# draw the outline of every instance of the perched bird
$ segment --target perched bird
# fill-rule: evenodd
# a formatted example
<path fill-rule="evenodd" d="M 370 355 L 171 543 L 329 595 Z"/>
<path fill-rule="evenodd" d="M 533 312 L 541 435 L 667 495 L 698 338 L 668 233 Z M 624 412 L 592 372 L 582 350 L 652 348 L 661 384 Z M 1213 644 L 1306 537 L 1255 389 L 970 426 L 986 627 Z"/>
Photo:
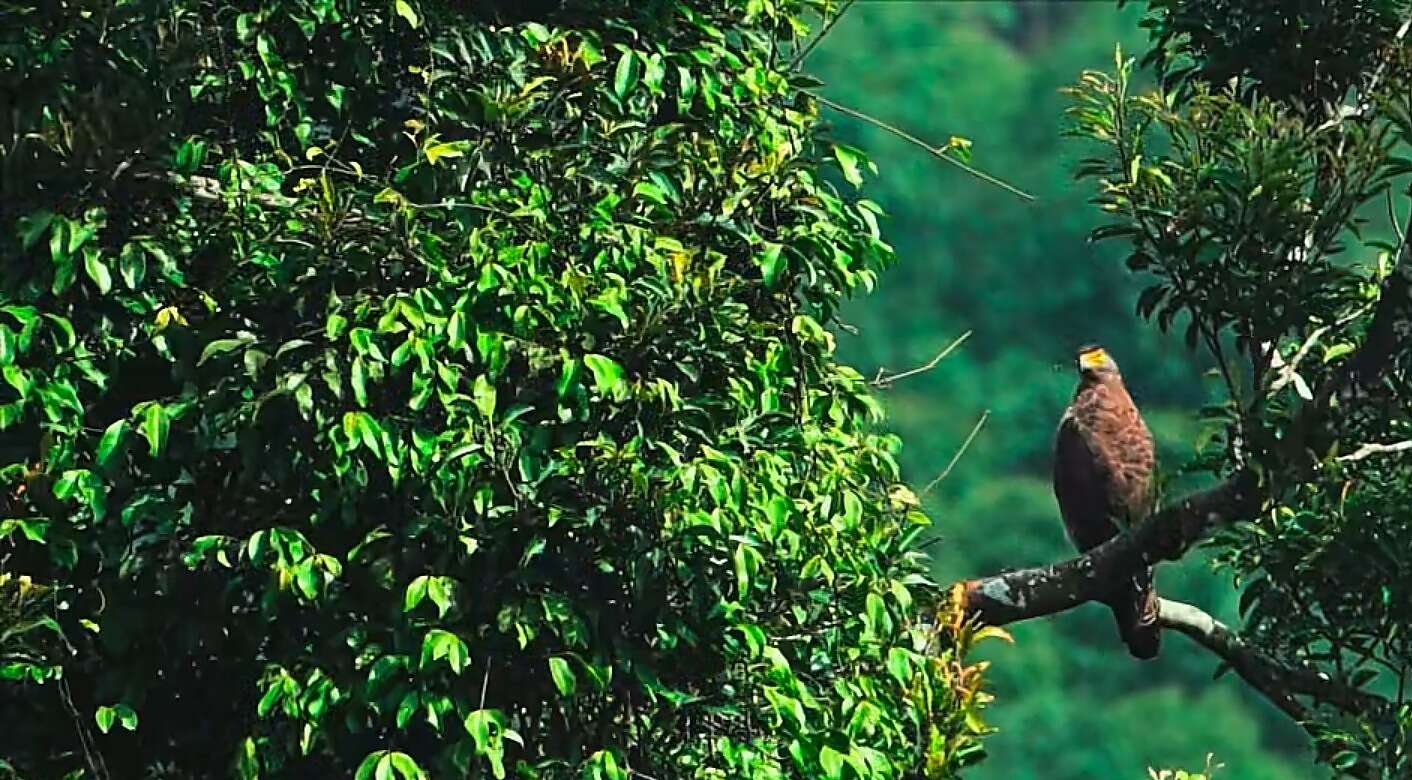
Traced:
<path fill-rule="evenodd" d="M 1154 455 L 1153 438 L 1124 385 L 1118 366 L 1102 347 L 1085 345 L 1077 354 L 1079 381 L 1073 399 L 1061 418 L 1055 440 L 1053 487 L 1067 533 L 1081 553 L 1096 547 L 1150 513 Z M 1159 650 L 1158 602 L 1150 566 L 1123 582 L 1115 583 L 1103 600 L 1114 612 L 1122 639 L 1134 657 L 1150 660 Z"/>

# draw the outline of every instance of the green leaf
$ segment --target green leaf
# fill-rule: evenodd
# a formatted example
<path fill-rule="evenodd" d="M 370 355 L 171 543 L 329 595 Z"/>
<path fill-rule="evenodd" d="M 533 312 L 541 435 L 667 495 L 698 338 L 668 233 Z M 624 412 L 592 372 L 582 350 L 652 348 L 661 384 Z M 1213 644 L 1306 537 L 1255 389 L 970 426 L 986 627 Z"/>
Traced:
<path fill-rule="evenodd" d="M 342 111 L 345 102 L 345 98 L 347 89 L 344 85 L 333 83 L 330 86 L 325 96 L 330 105 L 337 111 Z"/>
<path fill-rule="evenodd" d="M 427 593 L 429 577 L 426 575 L 422 575 L 415 578 L 406 588 L 404 599 L 404 612 L 410 612 L 423 601 Z"/>
<path fill-rule="evenodd" d="M 204 365 L 207 361 L 216 356 L 234 351 L 252 342 L 247 338 L 228 338 L 215 340 L 207 344 L 203 349 L 197 362 L 198 366 Z"/>
<path fill-rule="evenodd" d="M 910 682 L 912 675 L 912 667 L 910 655 L 904 648 L 894 647 L 889 650 L 886 663 L 889 674 L 901 685 L 905 686 Z"/>
<path fill-rule="evenodd" d="M 95 718 L 98 728 L 102 733 L 107 734 L 118 717 L 115 708 L 108 706 L 99 706 L 95 714 Z"/>
<path fill-rule="evenodd" d="M 861 165 L 867 163 L 867 159 L 861 151 L 854 147 L 843 144 L 833 144 L 833 150 L 836 158 L 842 170 L 845 180 L 856 187 L 862 185 Z"/>
<path fill-rule="evenodd" d="M 451 606 L 451 594 L 452 582 L 448 577 L 437 576 L 428 578 L 427 589 L 427 594 L 438 609 L 438 617 L 445 617 Z"/>
<path fill-rule="evenodd" d="M 482 374 L 475 379 L 472 389 L 472 397 L 474 405 L 484 419 L 489 420 L 494 418 L 497 399 L 496 387 Z"/>
<path fill-rule="evenodd" d="M 459 674 L 469 662 L 468 648 L 460 637 L 444 629 L 432 629 L 424 636 L 420 665 L 424 668 L 431 662 L 445 658 L 448 664 L 455 673 Z"/>
<path fill-rule="evenodd" d="M 354 397 L 358 404 L 365 407 L 369 405 L 366 383 L 366 368 L 362 357 L 354 358 L 351 371 L 350 380 L 354 393 Z"/>
<path fill-rule="evenodd" d="M 325 328 L 326 337 L 331 341 L 337 340 L 345 330 L 348 324 L 348 320 L 343 316 L 335 313 L 329 315 L 326 321 Z"/>
<path fill-rule="evenodd" d="M 783 260 L 781 244 L 771 242 L 766 244 L 765 250 L 760 256 L 757 262 L 761 265 L 763 279 L 765 286 L 770 289 L 774 289 L 785 264 Z"/>
<path fill-rule="evenodd" d="M 469 714 L 464 721 L 465 729 L 472 737 L 478 752 L 485 752 L 488 748 L 490 742 L 492 719 L 490 710 L 478 710 Z"/>
<path fill-rule="evenodd" d="M 397 14 L 404 19 L 411 28 L 416 29 L 420 26 L 420 20 L 416 12 L 410 4 L 405 0 L 395 0 L 394 6 Z"/>
<path fill-rule="evenodd" d="M 854 491 L 846 491 L 843 496 L 844 510 L 843 517 L 844 527 L 850 529 L 857 528 L 862 520 L 863 505 L 859 496 Z"/>
<path fill-rule="evenodd" d="M 819 763 L 829 780 L 840 780 L 843 776 L 843 770 L 845 762 L 844 754 L 825 744 L 821 749 L 819 755 Z"/>
<path fill-rule="evenodd" d="M 417 711 L 422 700 L 416 691 L 410 691 L 403 696 L 396 714 L 396 724 L 399 729 L 405 728 Z"/>
<path fill-rule="evenodd" d="M 41 210 L 21 217 L 17 221 L 16 229 L 21 241 L 22 248 L 27 251 L 32 247 L 49 227 L 55 216 L 53 212 Z"/>
<path fill-rule="evenodd" d="M 1325 348 L 1323 362 L 1326 364 L 1338 359 L 1353 352 L 1355 348 L 1353 344 L 1346 342 L 1341 342 Z"/>
<path fill-rule="evenodd" d="M 387 759 L 393 769 L 405 780 L 418 780 L 425 777 L 425 773 L 409 755 L 399 752 L 388 753 Z"/>
<path fill-rule="evenodd" d="M 374 774 L 379 763 L 387 753 L 381 750 L 369 754 L 363 759 L 355 773 L 355 780 L 373 780 Z"/>
<path fill-rule="evenodd" d="M 746 644 L 752 658 L 757 657 L 762 653 L 767 641 L 765 633 L 758 625 L 752 624 L 744 624 L 737 627 L 741 632 L 746 641 Z"/>
<path fill-rule="evenodd" d="M 739 543 L 736 548 L 733 558 L 739 598 L 742 602 L 746 600 L 750 591 L 752 581 L 759 568 L 761 561 L 759 552 L 744 543 Z"/>
<path fill-rule="evenodd" d="M 306 561 L 297 567 L 295 581 L 301 594 L 307 599 L 312 601 L 318 597 L 320 581 L 318 572 L 311 561 Z"/>
<path fill-rule="evenodd" d="M 13 364 L 3 366 L 3 376 L 7 383 L 13 387 L 22 399 L 28 398 L 33 387 L 33 382 L 30 378 L 29 374 L 18 366 Z"/>
<path fill-rule="evenodd" d="M 565 697 L 572 697 L 576 691 L 577 680 L 569 664 L 563 657 L 551 657 L 548 662 L 553 680 L 561 695 Z"/>
<path fill-rule="evenodd" d="M 70 221 L 69 225 L 67 255 L 73 255 L 86 246 L 91 239 L 97 234 L 98 226 L 93 224 L 81 223 Z"/>
<path fill-rule="evenodd" d="M 427 147 L 424 152 L 429 164 L 436 165 L 441 159 L 462 157 L 470 145 L 464 141 L 454 141 L 435 144 Z"/>
<path fill-rule="evenodd" d="M 561 365 L 560 375 L 556 383 L 556 395 L 561 400 L 565 399 L 578 384 L 581 371 L 581 365 L 579 361 L 573 358 L 567 358 Z"/>
<path fill-rule="evenodd" d="M 76 277 L 76 269 L 71 255 L 65 248 L 65 242 L 66 230 L 72 229 L 69 222 L 62 218 L 56 218 L 52 225 L 49 244 L 50 248 L 51 262 L 54 268 L 54 275 L 50 289 L 53 294 L 60 295 L 70 287 Z"/>
<path fill-rule="evenodd" d="M 277 681 L 269 685 L 267 689 L 257 705 L 257 716 L 260 718 L 266 718 L 283 697 L 284 693 L 284 687 L 282 683 Z"/>
<path fill-rule="evenodd" d="M 124 245 L 119 257 L 118 265 L 120 274 L 126 286 L 130 289 L 136 290 L 142 283 L 145 277 L 147 269 L 147 263 L 146 256 L 140 245 L 130 242 Z"/>
<path fill-rule="evenodd" d="M 101 294 L 106 294 L 112 289 L 112 277 L 107 265 L 103 262 L 101 253 L 97 247 L 90 246 L 84 248 L 84 264 L 86 272 Z"/>
<path fill-rule="evenodd" d="M 626 399 L 628 395 L 628 389 L 624 377 L 624 370 L 620 364 L 608 357 L 598 354 L 588 354 L 583 357 L 583 361 L 593 375 L 595 387 L 601 393 L 620 401 Z"/>
<path fill-rule="evenodd" d="M 149 450 L 152 457 L 159 457 L 165 448 L 170 428 L 170 418 L 166 409 L 159 403 L 154 402 L 147 407 L 144 421 L 143 432 L 149 444 Z"/>
<path fill-rule="evenodd" d="M 177 173 L 187 175 L 196 173 L 204 163 L 206 152 L 206 143 L 199 138 L 191 137 L 179 144 L 173 156 L 173 170 Z"/>
<path fill-rule="evenodd" d="M 865 606 L 867 623 L 874 633 L 879 635 L 887 633 L 891 626 L 891 621 L 886 609 L 882 597 L 876 593 L 869 593 L 865 600 Z"/>
<path fill-rule="evenodd" d="M 97 446 L 95 454 L 99 464 L 104 467 L 108 467 L 113 456 L 117 453 L 128 428 L 128 419 L 119 419 L 106 428 Z"/>
<path fill-rule="evenodd" d="M 624 99 L 637 85 L 640 77 L 641 67 L 638 55 L 632 49 L 624 49 L 616 67 L 614 79 L 614 93 L 620 101 Z"/>
<path fill-rule="evenodd" d="M 136 730 L 138 723 L 138 717 L 135 711 L 131 707 L 126 704 L 117 704 L 115 708 L 119 722 L 125 730 L 132 731 Z"/>
<path fill-rule="evenodd" d="M 452 313 L 447 325 L 447 345 L 454 349 L 459 349 L 465 345 L 465 335 L 464 319 L 461 312 L 458 310 Z"/>

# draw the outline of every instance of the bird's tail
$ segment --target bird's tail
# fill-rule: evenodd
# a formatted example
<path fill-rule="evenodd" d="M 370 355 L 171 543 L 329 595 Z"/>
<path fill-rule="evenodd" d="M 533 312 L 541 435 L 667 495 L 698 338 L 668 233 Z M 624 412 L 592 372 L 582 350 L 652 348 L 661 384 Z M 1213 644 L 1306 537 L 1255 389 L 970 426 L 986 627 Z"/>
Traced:
<path fill-rule="evenodd" d="M 1158 623 L 1158 598 L 1153 581 L 1153 570 L 1148 568 L 1136 574 L 1119 588 L 1107 601 L 1115 616 L 1120 634 L 1131 655 L 1139 659 L 1153 659 L 1159 653 L 1161 628 Z"/>

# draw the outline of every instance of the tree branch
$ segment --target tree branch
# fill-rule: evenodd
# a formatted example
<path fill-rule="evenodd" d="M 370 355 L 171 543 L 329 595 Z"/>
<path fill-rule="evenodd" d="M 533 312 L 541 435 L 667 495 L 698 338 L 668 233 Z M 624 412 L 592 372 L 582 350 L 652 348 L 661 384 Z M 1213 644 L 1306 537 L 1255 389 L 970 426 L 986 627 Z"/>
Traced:
<path fill-rule="evenodd" d="M 1294 698 L 1294 693 L 1284 679 L 1286 670 L 1263 653 L 1247 645 L 1240 637 L 1229 631 L 1227 627 L 1199 608 L 1183 603 L 1161 598 L 1159 623 L 1165 629 L 1176 630 L 1219 657 L 1244 680 L 1284 713 L 1297 722 L 1306 722 L 1309 718 L 1309 711 Z"/>
<path fill-rule="evenodd" d="M 807 93 L 823 105 L 870 124 L 920 148 L 943 161 L 959 168 L 974 177 L 1010 192 L 1027 201 L 1034 201 L 1035 197 L 948 154 L 946 147 L 933 146 L 914 135 L 863 112 L 835 102 L 815 93 Z"/>
<path fill-rule="evenodd" d="M 1311 668 L 1286 666 L 1252 645 L 1209 614 L 1194 606 L 1161 598 L 1159 623 L 1163 628 L 1178 631 L 1221 658 L 1244 680 L 1294 720 L 1303 722 L 1309 719 L 1308 709 L 1295 698 L 1303 695 L 1351 714 L 1376 715 L 1387 711 L 1390 703 L 1381 697 L 1364 692 L 1331 679 Z"/>
<path fill-rule="evenodd" d="M 791 71 L 796 70 L 809 55 L 828 35 L 856 1 L 857 0 L 844 0 L 836 11 L 826 22 L 818 34 L 800 51 L 791 59 L 787 69 Z"/>
<path fill-rule="evenodd" d="M 1117 536 L 1082 555 L 1057 564 L 1009 572 L 965 582 L 964 609 L 989 625 L 1002 625 L 1061 612 L 1106 595 L 1114 582 L 1123 582 L 1133 572 L 1165 560 L 1178 560 L 1190 547 L 1217 528 L 1255 514 L 1262 500 L 1255 478 L 1245 471 L 1215 487 L 1192 495 L 1153 514 L 1130 531 Z"/>
<path fill-rule="evenodd" d="M 1157 511 L 1135 527 L 1084 554 L 1061 563 L 993 575 L 964 582 L 965 610 L 987 624 L 998 626 L 1061 612 L 1104 596 L 1112 583 L 1124 581 L 1133 571 L 1165 561 L 1178 560 L 1189 548 L 1220 527 L 1254 515 L 1266 497 L 1265 490 L 1251 472 L 1244 470 L 1216 487 L 1202 491 Z M 1306 433 L 1312 420 L 1320 418 L 1333 394 L 1343 389 L 1361 390 L 1382 381 L 1387 363 L 1407 340 L 1408 314 L 1412 309 L 1412 240 L 1406 240 L 1400 248 L 1398 262 L 1387 281 L 1374 311 L 1366 341 L 1335 378 L 1326 383 L 1298 427 Z M 1312 468 L 1313 464 L 1301 464 L 1299 469 Z"/>
<path fill-rule="evenodd" d="M 955 339 L 924 365 L 892 375 L 886 375 L 884 369 L 880 367 L 874 379 L 870 383 L 871 387 L 886 388 L 899 380 L 930 371 L 934 368 L 946 357 L 968 339 L 972 335 L 973 331 L 968 330 Z"/>

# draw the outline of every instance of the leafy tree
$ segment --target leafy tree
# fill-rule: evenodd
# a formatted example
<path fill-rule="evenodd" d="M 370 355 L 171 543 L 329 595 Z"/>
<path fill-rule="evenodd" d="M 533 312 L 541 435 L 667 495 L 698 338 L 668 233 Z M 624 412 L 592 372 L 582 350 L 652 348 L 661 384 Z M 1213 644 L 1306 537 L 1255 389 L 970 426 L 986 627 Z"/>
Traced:
<path fill-rule="evenodd" d="M 1243 628 L 1237 633 L 1189 604 L 1162 603 L 1163 624 L 1195 638 L 1310 733 L 1323 759 L 1341 773 L 1361 777 L 1404 777 L 1409 770 L 1407 737 L 1412 710 L 1404 696 L 1412 655 L 1408 639 L 1408 550 L 1412 550 L 1412 464 L 1404 456 L 1412 426 L 1412 244 L 1405 229 L 1412 164 L 1398 155 L 1412 140 L 1412 51 L 1405 43 L 1412 20 L 1406 3 L 1254 3 L 1226 16 L 1223 2 L 1153 3 L 1150 18 L 1160 90 L 1141 94 L 1131 86 L 1131 63 L 1120 59 L 1116 74 L 1088 73 L 1074 90 L 1074 134 L 1101 143 L 1104 153 L 1083 163 L 1081 175 L 1099 180 L 1098 205 L 1115 220 L 1094 235 L 1128 243 L 1127 267 L 1155 277 L 1137 306 L 1162 329 L 1175 328 L 1214 356 L 1226 390 L 1224 402 L 1207 411 L 1212 430 L 1200 465 L 1221 480 L 1214 488 L 1169 503 L 1136 530 L 1078 560 L 970 583 L 970 605 L 994 624 L 1054 612 L 1092 598 L 1111 577 L 1149 562 L 1178 559 L 1195 543 L 1210 539 L 1220 561 L 1242 585 Z M 1321 56 L 1317 79 L 1293 79 L 1285 59 L 1309 29 L 1317 29 Z M 1364 231 L 1372 208 L 1391 212 L 1393 241 L 1379 241 Z M 1257 32 L 1264 45 L 1237 47 Z"/>
<path fill-rule="evenodd" d="M 0 753 L 9 772 L 34 777 L 702 777 L 947 777 L 979 755 L 979 670 L 962 659 L 982 631 L 916 618 L 938 600 L 913 542 L 928 523 L 895 468 L 896 438 L 876 431 L 879 411 L 862 376 L 832 358 L 836 307 L 891 260 L 872 204 L 841 195 L 820 176 L 830 160 L 855 184 L 866 162 L 853 148 L 826 146 L 790 57 L 824 2 L 677 0 L 519 4 L 332 0 L 13 2 L 0 6 L 0 312 L 3 642 Z"/>

